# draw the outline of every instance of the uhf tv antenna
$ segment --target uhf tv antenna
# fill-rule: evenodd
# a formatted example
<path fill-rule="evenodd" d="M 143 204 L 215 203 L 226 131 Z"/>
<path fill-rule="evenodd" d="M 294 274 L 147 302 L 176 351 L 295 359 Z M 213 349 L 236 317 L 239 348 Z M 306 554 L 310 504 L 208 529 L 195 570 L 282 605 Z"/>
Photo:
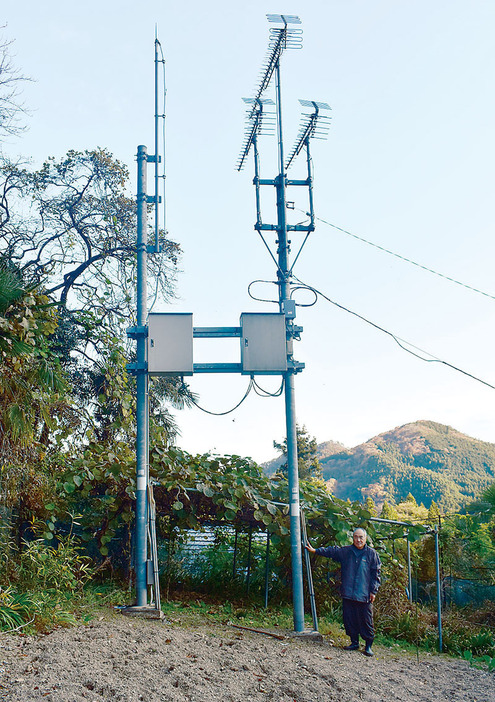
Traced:
<path fill-rule="evenodd" d="M 285 315 L 287 346 L 287 370 L 285 374 L 285 395 L 290 516 L 294 627 L 296 632 L 304 631 L 304 612 L 300 510 L 294 380 L 295 374 L 304 369 L 304 364 L 295 361 L 293 355 L 293 340 L 299 338 L 303 328 L 295 325 L 296 305 L 291 295 L 291 281 L 293 268 L 310 234 L 314 230 L 313 189 L 312 163 L 310 153 L 310 143 L 313 138 L 324 138 L 328 131 L 330 119 L 330 107 L 326 103 L 304 100 L 300 101 L 303 111 L 299 133 L 287 159 L 284 152 L 280 71 L 280 60 L 285 49 L 302 49 L 302 33 L 300 18 L 294 15 L 268 14 L 267 18 L 270 24 L 268 52 L 263 67 L 260 79 L 253 98 L 244 99 L 248 107 L 245 135 L 237 166 L 239 171 L 243 168 L 252 149 L 254 157 L 254 181 L 256 200 L 256 228 L 277 267 L 278 302 L 280 314 Z M 274 178 L 262 178 L 260 172 L 259 136 L 269 132 L 275 121 L 278 143 L 278 175 Z M 287 188 L 292 186 L 308 188 L 310 220 L 308 224 L 288 224 L 287 211 L 293 203 L 287 203 Z M 261 187 L 275 188 L 276 194 L 277 220 L 276 224 L 263 223 L 261 208 Z M 288 179 L 287 172 L 302 150 L 306 150 L 307 175 L 305 179 Z M 306 232 L 305 237 L 291 265 L 289 258 L 291 243 L 287 235 L 291 232 Z M 276 233 L 276 252 L 274 253 L 266 237 L 268 232 Z M 274 78 L 275 101 L 264 97 Z M 269 112 L 274 105 L 275 112 Z"/>
<path fill-rule="evenodd" d="M 290 270 L 290 274 L 310 233 L 314 228 L 313 181 L 310 142 L 313 138 L 322 139 L 327 137 L 331 119 L 328 113 L 331 109 L 327 103 L 305 100 L 299 101 L 303 109 L 299 133 L 287 159 L 284 155 L 280 74 L 280 60 L 284 49 L 290 48 L 297 49 L 302 48 L 302 30 L 296 26 L 301 24 L 299 17 L 291 15 L 275 15 L 271 14 L 267 16 L 269 23 L 284 25 L 270 28 L 269 50 L 265 60 L 261 77 L 254 98 L 242 98 L 250 107 L 247 111 L 245 136 L 236 167 L 240 171 L 244 166 L 252 147 L 254 155 L 254 166 L 255 176 L 253 181 L 256 193 L 256 228 L 277 265 L 278 264 L 262 232 L 280 229 L 280 220 L 276 225 L 263 223 L 261 211 L 261 186 L 277 186 L 277 179 L 261 179 L 260 174 L 260 157 L 257 137 L 272 132 L 274 120 L 277 125 L 279 178 L 285 192 L 288 186 L 302 186 L 308 188 L 310 224 L 286 225 L 286 231 L 306 231 L 307 235 L 302 244 Z M 293 162 L 304 148 L 306 152 L 307 178 L 303 180 L 288 180 L 286 174 Z M 275 103 L 270 99 L 262 98 L 263 93 L 268 89 L 275 74 Z M 275 114 L 268 111 L 275 104 Z M 277 201 L 277 208 L 282 204 Z"/>

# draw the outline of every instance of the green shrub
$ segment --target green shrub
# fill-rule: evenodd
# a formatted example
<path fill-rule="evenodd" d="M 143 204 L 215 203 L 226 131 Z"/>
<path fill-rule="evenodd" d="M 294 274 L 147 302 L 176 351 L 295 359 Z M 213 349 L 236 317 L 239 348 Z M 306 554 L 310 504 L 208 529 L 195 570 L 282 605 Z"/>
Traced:
<path fill-rule="evenodd" d="M 443 649 L 446 652 L 463 656 L 465 651 L 469 651 L 473 656 L 482 656 L 487 655 L 491 657 L 495 657 L 495 632 L 491 629 L 482 627 L 470 621 L 470 612 L 461 610 L 452 610 L 445 615 L 442 629 Z"/>
<path fill-rule="evenodd" d="M 33 614 L 34 605 L 32 597 L 29 593 L 17 593 L 11 586 L 4 590 L 0 589 L 0 630 L 12 630 L 25 624 Z"/>
<path fill-rule="evenodd" d="M 91 559 L 83 554 L 81 548 L 71 534 L 59 540 L 57 546 L 49 546 L 41 539 L 25 544 L 25 549 L 21 552 L 18 572 L 19 586 L 25 589 L 39 589 L 46 590 L 52 588 L 73 592 L 81 588 L 91 578 L 94 571 L 91 566 Z"/>

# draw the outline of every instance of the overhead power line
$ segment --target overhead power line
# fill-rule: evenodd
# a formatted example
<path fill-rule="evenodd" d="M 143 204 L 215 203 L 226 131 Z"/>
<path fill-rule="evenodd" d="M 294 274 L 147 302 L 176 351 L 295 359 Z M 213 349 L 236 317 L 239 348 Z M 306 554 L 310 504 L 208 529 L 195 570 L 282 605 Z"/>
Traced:
<path fill-rule="evenodd" d="M 320 296 L 333 305 L 365 322 L 376 329 L 388 335 L 398 344 L 400 348 L 421 360 L 430 363 L 438 363 L 446 366 L 466 376 L 495 390 L 495 386 L 480 378 L 444 360 L 437 357 L 430 353 L 399 337 L 395 334 L 373 322 L 361 315 L 336 302 L 314 287 L 303 282 L 294 275 L 294 279 L 302 286 Z M 426 359 L 425 355 L 430 357 Z"/>
<path fill-rule="evenodd" d="M 462 282 L 450 276 L 446 275 L 395 252 L 359 236 L 345 229 L 323 219 L 315 216 L 315 219 L 330 227 L 339 231 L 357 240 L 392 256 L 432 274 L 442 278 L 474 292 L 489 298 L 495 301 L 495 296 L 479 289 Z M 299 208 L 293 208 L 309 216 L 311 215 L 307 212 Z"/>

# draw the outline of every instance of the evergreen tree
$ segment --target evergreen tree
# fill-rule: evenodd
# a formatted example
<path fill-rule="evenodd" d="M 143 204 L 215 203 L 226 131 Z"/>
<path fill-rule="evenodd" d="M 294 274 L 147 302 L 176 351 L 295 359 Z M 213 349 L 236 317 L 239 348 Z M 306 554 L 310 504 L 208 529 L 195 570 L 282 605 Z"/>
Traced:
<path fill-rule="evenodd" d="M 377 510 L 376 505 L 373 499 L 369 496 L 368 496 L 365 501 L 365 507 L 368 512 L 373 516 L 376 517 L 378 513 Z"/>
<path fill-rule="evenodd" d="M 322 475 L 321 467 L 317 454 L 317 442 L 314 437 L 310 437 L 305 426 L 302 427 L 296 426 L 297 436 L 298 470 L 300 479 L 316 478 L 321 479 Z M 287 440 L 285 438 L 283 443 L 273 442 L 274 447 L 287 459 Z M 279 472 L 287 476 L 288 470 L 287 460 L 280 467 Z"/>
<path fill-rule="evenodd" d="M 381 512 L 380 516 L 382 519 L 397 520 L 398 518 L 398 514 L 396 509 L 386 501 L 384 501 Z"/>
<path fill-rule="evenodd" d="M 440 512 L 438 507 L 435 501 L 432 500 L 430 507 L 428 511 L 428 520 L 432 522 L 437 522 L 440 515 Z"/>

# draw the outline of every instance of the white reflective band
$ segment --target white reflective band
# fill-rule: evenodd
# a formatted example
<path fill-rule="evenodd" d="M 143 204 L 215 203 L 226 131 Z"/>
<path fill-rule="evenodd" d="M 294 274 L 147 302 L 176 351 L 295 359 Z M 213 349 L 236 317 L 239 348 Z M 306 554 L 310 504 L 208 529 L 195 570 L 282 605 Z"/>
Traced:
<path fill-rule="evenodd" d="M 299 503 L 297 502 L 293 503 L 291 503 L 290 508 L 290 515 L 293 516 L 299 516 Z"/>
<path fill-rule="evenodd" d="M 138 491 L 142 490 L 146 490 L 147 485 L 146 484 L 146 476 L 137 476 L 137 489 Z"/>

